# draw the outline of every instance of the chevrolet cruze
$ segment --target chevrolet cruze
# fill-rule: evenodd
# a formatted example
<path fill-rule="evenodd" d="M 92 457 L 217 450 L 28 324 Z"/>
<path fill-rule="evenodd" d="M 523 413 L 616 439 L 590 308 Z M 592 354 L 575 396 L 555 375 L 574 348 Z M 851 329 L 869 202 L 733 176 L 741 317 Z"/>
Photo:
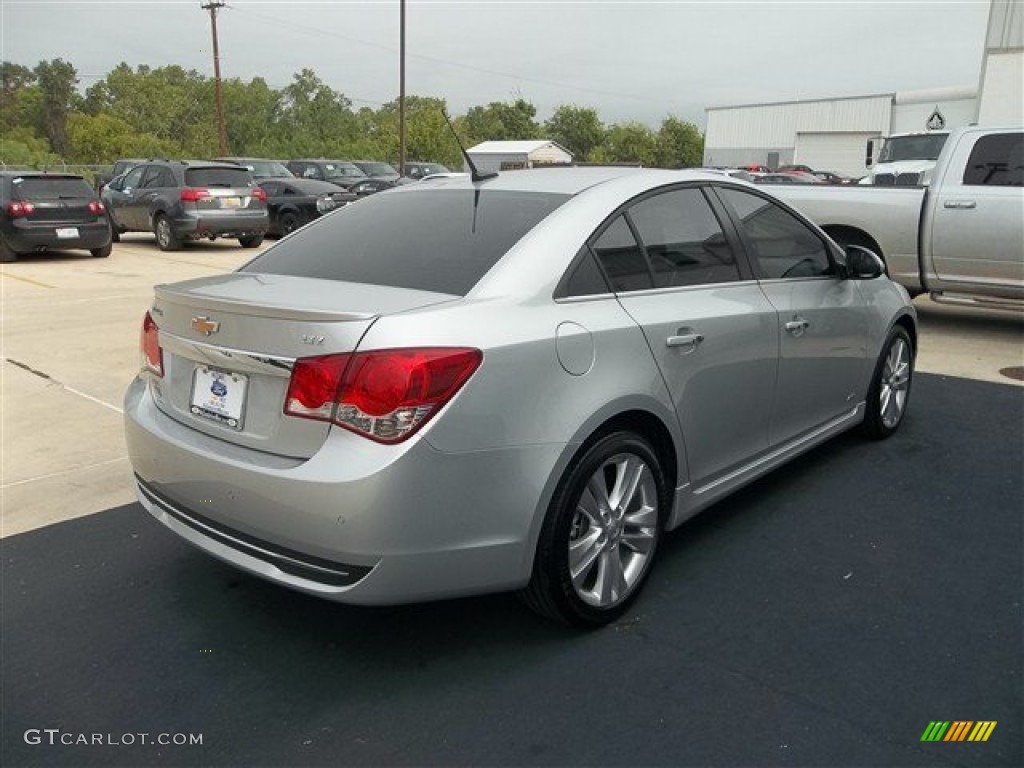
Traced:
<path fill-rule="evenodd" d="M 812 223 L 762 189 L 718 174 L 610 168 L 515 171 L 490 179 L 456 178 L 405 187 L 349 205 L 288 236 L 233 273 L 158 286 L 141 331 L 142 370 L 126 394 L 126 433 L 140 502 L 157 520 L 199 548 L 251 573 L 324 598 L 356 604 L 392 604 L 515 589 L 539 612 L 582 626 L 606 623 L 626 610 L 650 573 L 662 536 L 702 509 L 782 463 L 852 426 L 880 439 L 897 431 L 908 405 L 917 335 L 915 313 L 904 290 L 888 280 L 878 256 L 852 245 L 845 253 Z"/>

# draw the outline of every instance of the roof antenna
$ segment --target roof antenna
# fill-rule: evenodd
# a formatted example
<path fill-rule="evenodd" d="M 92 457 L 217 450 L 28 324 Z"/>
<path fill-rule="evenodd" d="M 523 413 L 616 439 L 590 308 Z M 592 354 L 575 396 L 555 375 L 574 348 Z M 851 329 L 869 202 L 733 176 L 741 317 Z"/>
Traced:
<path fill-rule="evenodd" d="M 471 172 L 471 178 L 473 182 L 478 182 L 497 177 L 497 172 L 480 173 L 470 156 L 459 139 L 445 110 L 442 107 L 441 112 L 456 141 Z"/>

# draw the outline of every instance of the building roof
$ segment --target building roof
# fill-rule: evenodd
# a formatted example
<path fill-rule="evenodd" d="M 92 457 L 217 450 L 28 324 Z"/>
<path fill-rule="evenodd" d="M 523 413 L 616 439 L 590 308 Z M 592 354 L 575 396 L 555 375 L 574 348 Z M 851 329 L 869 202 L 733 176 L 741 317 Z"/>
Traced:
<path fill-rule="evenodd" d="M 571 156 L 571 152 L 555 142 L 548 140 L 513 140 L 511 141 L 485 141 L 467 150 L 470 154 L 529 154 L 540 149 L 553 146 Z"/>

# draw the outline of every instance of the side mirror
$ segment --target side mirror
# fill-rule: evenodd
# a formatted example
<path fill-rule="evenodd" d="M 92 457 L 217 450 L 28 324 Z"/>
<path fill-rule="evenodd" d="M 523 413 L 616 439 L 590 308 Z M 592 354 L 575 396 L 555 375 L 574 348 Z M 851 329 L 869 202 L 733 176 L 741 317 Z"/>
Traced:
<path fill-rule="evenodd" d="M 117 176 L 109 182 L 106 186 L 113 190 L 118 191 L 122 191 L 123 180 L 123 176 Z"/>
<path fill-rule="evenodd" d="M 874 140 L 872 139 L 867 141 L 866 148 L 866 153 L 865 164 L 867 168 L 871 167 L 873 163 L 874 145 Z"/>
<path fill-rule="evenodd" d="M 846 270 L 848 278 L 865 280 L 878 278 L 887 272 L 882 258 L 869 249 L 856 245 L 848 245 L 844 248 L 846 256 Z"/>

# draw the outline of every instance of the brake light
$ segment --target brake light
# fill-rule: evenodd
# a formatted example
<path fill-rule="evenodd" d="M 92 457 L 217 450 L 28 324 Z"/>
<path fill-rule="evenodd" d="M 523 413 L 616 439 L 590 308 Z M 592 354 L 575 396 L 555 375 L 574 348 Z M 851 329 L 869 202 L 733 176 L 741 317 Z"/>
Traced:
<path fill-rule="evenodd" d="M 481 350 L 466 348 L 409 348 L 324 356 L 298 359 L 293 370 L 283 411 L 289 415 L 330 422 L 381 443 L 395 444 L 411 437 L 458 392 L 483 361 Z"/>
<path fill-rule="evenodd" d="M 253 197 L 261 201 L 266 202 L 267 196 L 265 190 L 259 186 L 255 186 L 252 190 L 252 197 Z"/>
<path fill-rule="evenodd" d="M 181 190 L 180 195 L 180 200 L 186 202 L 195 202 L 212 197 L 210 190 L 205 188 L 196 188 L 186 187 Z"/>
<path fill-rule="evenodd" d="M 15 200 L 8 203 L 6 210 L 9 216 L 16 218 L 31 215 L 35 209 L 35 205 L 28 201 Z"/>
<path fill-rule="evenodd" d="M 101 201 L 93 199 L 89 202 L 88 206 L 88 210 L 92 213 L 98 216 L 103 214 L 105 211 L 105 207 Z"/>
<path fill-rule="evenodd" d="M 142 367 L 160 377 L 164 375 L 162 355 L 162 350 L 159 344 L 159 329 L 149 312 L 146 312 L 143 323 L 140 340 L 140 344 L 142 356 Z"/>

